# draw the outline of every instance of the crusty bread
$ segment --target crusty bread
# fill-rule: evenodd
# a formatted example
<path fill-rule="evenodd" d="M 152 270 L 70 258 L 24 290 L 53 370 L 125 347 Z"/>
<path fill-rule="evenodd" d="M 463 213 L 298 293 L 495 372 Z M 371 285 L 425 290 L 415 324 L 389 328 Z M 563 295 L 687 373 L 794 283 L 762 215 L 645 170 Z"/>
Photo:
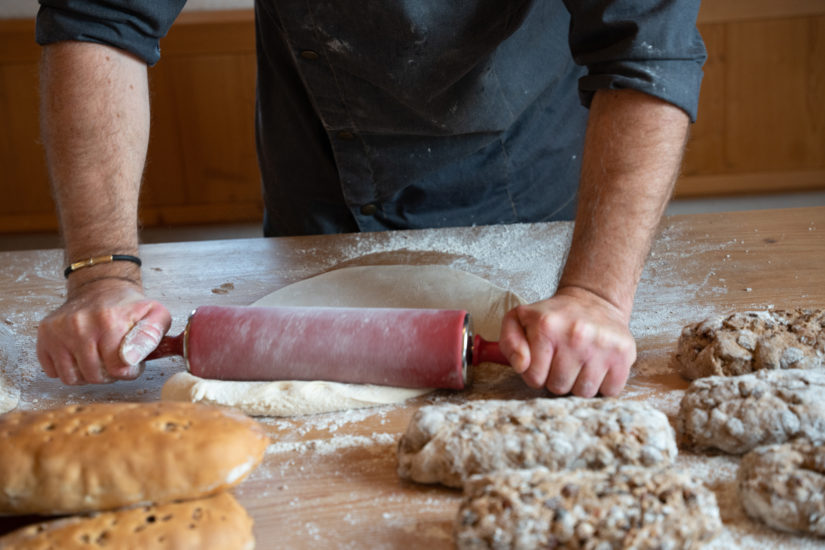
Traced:
<path fill-rule="evenodd" d="M 260 463 L 269 440 L 259 423 L 239 413 L 220 408 L 188 403 L 157 402 L 74 405 L 51 410 L 12 412 L 0 417 L 0 514 L 72 514 L 206 497 L 238 484 Z"/>
<path fill-rule="evenodd" d="M 195 500 L 97 513 L 90 516 L 76 516 L 27 526 L 0 538 L 0 550 L 86 550 L 98 548 L 117 550 L 158 550 L 162 549 L 191 550 L 246 550 L 254 548 L 254 538 L 252 532 L 253 521 L 244 509 L 229 493 L 222 493 L 216 496 Z"/>

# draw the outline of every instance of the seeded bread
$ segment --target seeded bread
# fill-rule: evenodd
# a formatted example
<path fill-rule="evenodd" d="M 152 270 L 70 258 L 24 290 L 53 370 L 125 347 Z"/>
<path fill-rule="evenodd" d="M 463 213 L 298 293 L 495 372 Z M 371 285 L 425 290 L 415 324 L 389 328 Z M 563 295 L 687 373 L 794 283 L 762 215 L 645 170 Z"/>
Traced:
<path fill-rule="evenodd" d="M 745 453 L 760 445 L 782 443 L 797 437 L 805 437 L 817 441 L 825 440 L 825 371 L 792 369 L 788 370 L 765 370 L 735 377 L 717 376 L 703 378 L 693 381 L 682 398 L 677 425 L 681 445 L 697 450 L 718 449 L 733 454 Z"/>
<path fill-rule="evenodd" d="M 686 474 L 667 468 L 662 469 L 625 466 L 615 471 L 576 471 L 552 472 L 544 468 L 502 471 L 471 478 L 467 483 L 454 528 L 457 546 L 461 550 L 562 548 L 577 549 L 699 549 L 721 530 L 719 512 L 714 493 Z"/>
<path fill-rule="evenodd" d="M 789 443 L 760 447 L 743 456 L 738 474 L 739 496 L 744 509 L 750 517 L 773 528 L 788 532 L 810 534 L 825 537 L 825 448 L 802 438 Z"/>
<path fill-rule="evenodd" d="M 269 440 L 258 423 L 239 413 L 215 407 L 185 403 L 159 402 L 76 405 L 44 411 L 17 411 L 0 417 L 0 514 L 35 514 L 46 515 L 73 514 L 197 498 L 215 494 L 239 483 L 260 463 Z"/>
<path fill-rule="evenodd" d="M 815 369 L 825 367 L 825 309 L 794 309 L 736 313 L 725 316 L 716 316 L 685 327 L 680 337 L 675 358 L 680 374 L 690 380 L 710 376 L 735 376 L 765 369 Z"/>
<path fill-rule="evenodd" d="M 599 469 L 626 464 L 648 466 L 658 466 L 671 464 L 677 455 L 674 431 L 663 413 L 644 403 L 611 399 L 571 398 L 475 401 L 462 404 L 442 404 L 423 407 L 417 411 L 400 441 L 398 449 L 398 473 L 402 478 L 422 483 L 438 483 L 457 488 L 470 476 L 503 469 L 545 466 L 552 470 L 585 468 Z"/>
<path fill-rule="evenodd" d="M 92 549 L 177 550 L 252 550 L 255 545 L 252 529 L 253 520 L 229 493 L 222 493 L 216 496 L 195 500 L 97 513 L 89 516 L 78 516 L 45 522 L 25 527 L 0 538 L 0 550 L 88 550 Z"/>

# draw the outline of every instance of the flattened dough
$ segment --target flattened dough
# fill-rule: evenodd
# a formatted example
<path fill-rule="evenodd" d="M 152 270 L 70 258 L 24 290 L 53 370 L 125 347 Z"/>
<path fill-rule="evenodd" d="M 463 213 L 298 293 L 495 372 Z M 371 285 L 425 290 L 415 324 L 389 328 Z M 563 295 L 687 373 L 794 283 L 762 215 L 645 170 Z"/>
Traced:
<path fill-rule="evenodd" d="M 822 369 L 825 365 L 825 309 L 796 309 L 741 312 L 723 316 L 717 316 L 684 327 L 679 340 L 675 358 L 681 375 L 690 380 L 711 376 L 737 376 L 761 370 L 778 369 Z"/>
<path fill-rule="evenodd" d="M 498 340 L 501 319 L 505 313 L 523 302 L 517 295 L 470 273 L 438 265 L 413 266 L 405 265 L 378 265 L 342 268 L 287 286 L 264 297 L 252 305 L 259 306 L 389 307 L 410 308 L 464 309 L 470 313 L 475 333 L 489 340 Z M 161 399 L 199 402 L 235 407 L 250 415 L 263 416 L 286 416 L 321 413 L 400 402 L 431 390 L 312 381 L 244 382 L 205 380 L 184 372 L 172 376 L 163 387 Z"/>
<path fill-rule="evenodd" d="M 809 533 L 825 538 L 825 447 L 804 438 L 800 438 L 785 444 L 761 446 L 743 457 L 737 476 L 740 500 L 747 514 L 752 518 L 776 529 L 794 533 Z"/>
<path fill-rule="evenodd" d="M 457 404 L 445 403 L 421 407 L 413 417 L 398 446 L 398 473 L 401 478 L 423 483 L 439 483 L 452 487 L 461 487 L 470 476 L 506 469 L 543 466 L 553 470 L 580 469 L 607 469 L 623 465 L 658 466 L 671 464 L 678 454 L 674 433 L 666 416 L 660 411 L 642 402 L 610 399 L 568 398 L 521 400 L 483 400 Z"/>
<path fill-rule="evenodd" d="M 699 549 L 719 532 L 722 526 L 715 495 L 698 480 L 672 469 L 625 467 L 616 470 L 596 471 L 554 472 L 541 467 L 523 470 L 503 470 L 486 475 L 474 476 L 464 488 L 464 495 L 454 528 L 457 547 L 461 550 L 480 549 L 620 549 Z"/>
<path fill-rule="evenodd" d="M 739 376 L 710 376 L 693 381 L 683 396 L 677 421 L 677 429 L 683 446 L 698 450 L 715 448 L 731 454 L 743 454 L 761 445 L 780 443 L 799 437 L 805 437 L 818 441 L 825 439 L 825 402 L 821 399 L 825 389 L 825 372 L 818 370 L 789 369 L 785 370 L 763 370 Z"/>

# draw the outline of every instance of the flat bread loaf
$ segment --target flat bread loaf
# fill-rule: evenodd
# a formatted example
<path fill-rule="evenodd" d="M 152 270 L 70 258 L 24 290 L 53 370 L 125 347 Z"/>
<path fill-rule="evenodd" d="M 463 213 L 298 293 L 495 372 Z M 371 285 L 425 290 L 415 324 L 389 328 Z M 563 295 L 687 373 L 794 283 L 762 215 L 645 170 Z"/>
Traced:
<path fill-rule="evenodd" d="M 156 550 L 164 549 L 185 550 L 251 550 L 255 545 L 252 529 L 253 521 L 240 504 L 228 493 L 222 493 L 216 496 L 195 500 L 97 513 L 90 516 L 77 516 L 35 524 L 17 530 L 0 538 L 0 550 L 47 550 L 51 549 L 70 550 L 86 550 L 93 548 Z"/>
<path fill-rule="evenodd" d="M 159 402 L 74 405 L 50 410 L 11 412 L 0 418 L 0 514 L 34 514 L 47 515 L 72 514 L 206 497 L 240 483 L 260 462 L 270 440 L 257 422 L 239 413 L 220 408 L 188 403 Z"/>

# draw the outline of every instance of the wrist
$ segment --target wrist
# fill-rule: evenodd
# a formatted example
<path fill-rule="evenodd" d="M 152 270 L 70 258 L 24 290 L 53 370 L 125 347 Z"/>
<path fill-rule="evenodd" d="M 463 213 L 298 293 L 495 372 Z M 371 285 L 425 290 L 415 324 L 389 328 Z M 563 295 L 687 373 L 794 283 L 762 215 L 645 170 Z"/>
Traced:
<path fill-rule="evenodd" d="M 610 311 L 617 317 L 622 320 L 625 324 L 629 324 L 632 311 L 632 298 L 623 300 L 614 298 L 603 292 L 597 287 L 584 284 L 576 284 L 562 279 L 556 291 L 556 295 L 566 296 L 575 299 L 593 306 L 597 306 Z"/>
<path fill-rule="evenodd" d="M 67 291 L 69 297 L 92 285 L 121 285 L 126 284 L 142 288 L 142 283 L 140 267 L 133 263 L 122 261 L 120 262 L 100 263 L 72 272 L 67 279 Z"/>
<path fill-rule="evenodd" d="M 118 254 L 110 254 L 108 255 L 97 256 L 84 260 L 71 263 L 64 271 L 64 277 L 68 279 L 71 274 L 81 269 L 92 267 L 96 265 L 120 261 L 127 261 L 132 263 L 139 267 L 143 266 L 140 258 L 134 255 Z"/>

